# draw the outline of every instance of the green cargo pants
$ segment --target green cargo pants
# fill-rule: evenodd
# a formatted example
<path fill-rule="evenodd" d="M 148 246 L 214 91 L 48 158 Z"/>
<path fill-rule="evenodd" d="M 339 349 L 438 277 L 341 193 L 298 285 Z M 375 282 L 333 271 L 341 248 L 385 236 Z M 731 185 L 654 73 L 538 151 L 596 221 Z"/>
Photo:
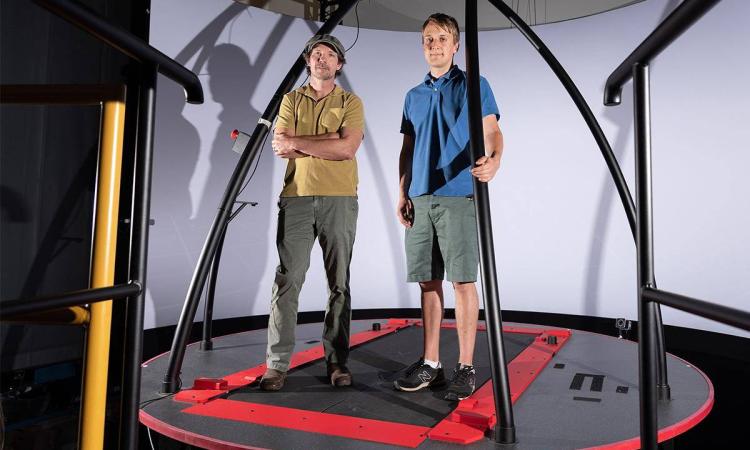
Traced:
<path fill-rule="evenodd" d="M 324 321 L 323 342 L 326 362 L 344 365 L 348 360 L 351 311 L 351 298 L 349 282 L 349 270 L 355 238 L 358 204 L 356 197 L 316 196 L 300 197 L 280 197 L 277 236 L 277 246 L 280 262 L 275 274 L 268 328 L 267 367 L 281 371 L 287 371 L 294 348 L 299 296 L 310 261 L 311 249 L 317 237 L 321 246 L 328 285 L 329 296 Z"/>

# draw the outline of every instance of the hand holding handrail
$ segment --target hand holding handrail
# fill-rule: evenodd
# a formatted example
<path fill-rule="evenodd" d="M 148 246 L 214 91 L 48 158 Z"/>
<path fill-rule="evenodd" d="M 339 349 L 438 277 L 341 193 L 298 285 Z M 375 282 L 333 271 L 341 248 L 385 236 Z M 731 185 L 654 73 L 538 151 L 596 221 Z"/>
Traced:
<path fill-rule="evenodd" d="M 613 71 L 606 81 L 604 92 L 604 104 L 608 106 L 620 105 L 622 86 L 633 77 L 633 67 L 635 63 L 647 64 L 697 21 L 707 12 L 721 0 L 685 0 Z"/>
<path fill-rule="evenodd" d="M 182 86 L 185 90 L 187 102 L 197 104 L 203 103 L 204 97 L 202 86 L 197 76 L 192 72 L 177 62 L 124 29 L 115 26 L 73 1 L 59 0 L 33 0 L 38 4 L 95 36 L 109 45 L 130 57 L 144 63 L 151 63 L 157 66 L 159 72 Z"/>

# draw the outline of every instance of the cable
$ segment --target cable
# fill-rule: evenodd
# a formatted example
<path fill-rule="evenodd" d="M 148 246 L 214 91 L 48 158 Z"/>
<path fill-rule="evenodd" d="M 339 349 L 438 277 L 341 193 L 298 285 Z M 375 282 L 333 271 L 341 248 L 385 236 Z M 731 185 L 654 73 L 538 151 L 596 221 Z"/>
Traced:
<path fill-rule="evenodd" d="M 238 197 L 242 193 L 249 183 L 253 177 L 259 165 L 261 158 L 268 136 L 271 134 L 272 130 L 269 130 L 264 139 L 262 145 L 261 143 L 260 151 L 256 159 L 256 163 L 251 174 L 237 195 Z"/>
<path fill-rule="evenodd" d="M 162 396 L 143 401 L 139 404 L 139 408 L 142 409 L 157 401 L 165 399 L 173 396 L 178 392 L 181 390 L 182 385 L 182 381 L 180 377 L 178 375 L 177 383 L 178 383 L 176 392 L 172 393 Z"/>
<path fill-rule="evenodd" d="M 358 7 L 360 3 L 360 1 L 359 0 L 355 6 L 355 13 L 357 26 L 357 30 L 354 42 L 345 50 L 345 53 L 352 49 L 357 42 L 359 36 L 360 26 L 358 14 Z"/>
<path fill-rule="evenodd" d="M 146 426 L 147 430 L 148 436 L 151 447 L 152 450 L 156 450 L 155 449 L 152 438 L 151 433 L 151 429 L 147 427 Z"/>

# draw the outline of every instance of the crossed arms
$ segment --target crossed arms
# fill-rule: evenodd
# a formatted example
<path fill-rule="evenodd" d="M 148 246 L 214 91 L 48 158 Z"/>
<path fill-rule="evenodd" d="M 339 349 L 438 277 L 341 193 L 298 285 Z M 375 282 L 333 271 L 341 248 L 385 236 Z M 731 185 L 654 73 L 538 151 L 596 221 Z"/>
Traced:
<path fill-rule="evenodd" d="M 353 159 L 363 138 L 362 130 L 351 128 L 341 128 L 340 132 L 335 132 L 319 135 L 304 135 L 296 136 L 293 131 L 286 128 L 278 127 L 274 131 L 272 146 L 276 155 L 285 159 L 313 156 L 323 159 L 336 161 Z"/>

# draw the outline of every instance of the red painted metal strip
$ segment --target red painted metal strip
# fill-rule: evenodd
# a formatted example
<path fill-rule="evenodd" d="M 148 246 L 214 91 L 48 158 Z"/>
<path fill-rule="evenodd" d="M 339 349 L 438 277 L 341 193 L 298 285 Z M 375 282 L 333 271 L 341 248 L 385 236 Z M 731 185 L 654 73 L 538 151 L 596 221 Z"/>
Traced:
<path fill-rule="evenodd" d="M 186 413 L 275 427 L 293 429 L 308 432 L 414 448 L 420 445 L 426 438 L 429 428 L 405 424 L 310 411 L 223 399 L 217 399 L 206 404 L 194 405 L 182 411 Z"/>
<path fill-rule="evenodd" d="M 247 446 L 215 439 L 208 436 L 197 434 L 175 427 L 155 418 L 144 411 L 140 409 L 139 414 L 139 421 L 147 427 L 163 435 L 184 443 L 194 446 L 211 450 L 266 450 L 261 447 Z"/>
<path fill-rule="evenodd" d="M 182 390 L 172 398 L 176 401 L 194 403 L 204 403 L 229 392 L 248 385 L 261 378 L 266 369 L 265 363 L 228 375 L 219 379 L 215 379 L 214 383 L 226 382 L 226 389 L 209 391 L 196 387 L 196 383 L 200 385 L 202 378 L 195 379 L 193 388 Z M 408 319 L 391 319 L 377 331 L 369 330 L 356 333 L 350 337 L 350 347 L 356 346 L 412 325 L 420 321 Z M 315 361 L 324 357 L 324 350 L 322 344 L 309 349 L 294 353 L 290 362 L 290 369 Z"/>
<path fill-rule="evenodd" d="M 485 431 L 494 427 L 496 423 L 496 418 L 492 380 L 487 382 L 470 397 L 461 401 L 453 412 L 430 431 L 428 435 L 430 439 L 449 442 L 468 444 L 481 440 L 484 436 Z M 568 340 L 571 334 L 570 330 L 554 330 L 514 327 L 504 327 L 502 331 L 537 335 L 535 341 L 525 349 L 508 364 L 508 372 L 512 402 L 515 402 L 541 372 L 555 354 Z M 554 336 L 558 339 L 556 344 L 548 344 L 546 339 L 550 336 Z"/>

